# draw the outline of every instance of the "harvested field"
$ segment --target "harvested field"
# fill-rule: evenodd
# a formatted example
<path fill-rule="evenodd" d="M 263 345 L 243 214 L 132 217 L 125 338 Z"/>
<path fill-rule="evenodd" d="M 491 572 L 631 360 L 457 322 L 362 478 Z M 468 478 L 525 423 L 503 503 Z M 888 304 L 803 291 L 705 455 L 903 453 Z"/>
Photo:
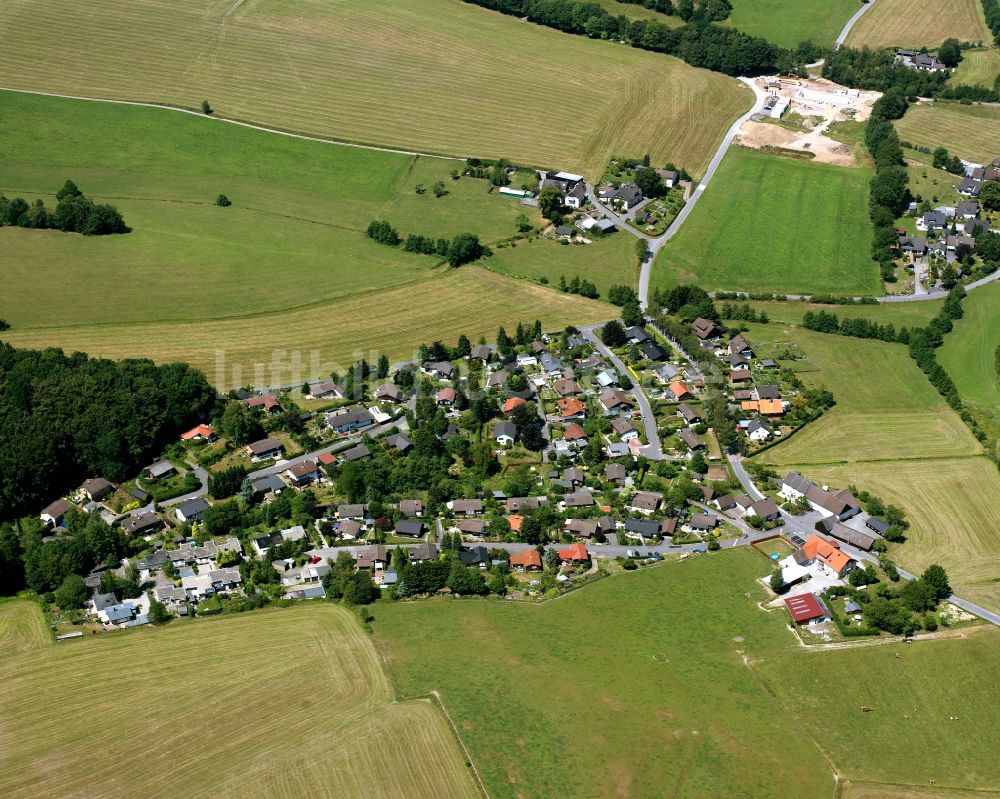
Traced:
<path fill-rule="evenodd" d="M 689 67 L 678 59 L 562 33 L 454 0 L 396 0 L 389 14 L 380 0 L 179 0 L 166 4 L 150 0 L 98 6 L 57 0 L 40 5 L 24 0 L 4 0 L 0 17 L 0 86 L 67 94 L 169 103 L 196 110 L 206 97 L 219 116 L 344 140 L 455 156 L 508 157 L 517 162 L 599 174 L 611 153 L 650 154 L 657 164 L 672 160 L 696 175 L 703 170 L 730 122 L 751 104 L 751 94 L 730 77 Z M 600 80 L 581 64 L 600 64 Z"/>
<path fill-rule="evenodd" d="M 852 47 L 875 47 L 936 48 L 946 39 L 952 37 L 964 42 L 990 42 L 993 38 L 985 24 L 979 0 L 878 0 L 869 11 L 865 13 L 849 33 L 845 44 Z"/>
<path fill-rule="evenodd" d="M 1000 46 L 975 50 L 966 50 L 962 52 L 963 58 L 953 74 L 952 82 L 956 84 L 969 85 L 979 85 L 992 89 L 1000 72 Z"/>
<path fill-rule="evenodd" d="M 933 148 L 943 144 L 952 152 L 963 158 L 979 163 L 988 163 L 1000 154 L 1000 107 L 973 105 L 968 106 L 955 103 L 935 102 L 928 104 L 919 104 L 910 108 L 904 117 L 895 123 L 900 137 L 914 144 Z"/>
<path fill-rule="evenodd" d="M 362 796 L 474 798 L 480 796 L 444 716 L 426 700 L 393 704 L 390 686 L 370 640 L 346 611 L 324 603 L 272 611 L 171 624 L 167 627 L 96 636 L 9 653 L 7 639 L 0 641 L 5 656 L 0 664 L 0 794 L 6 797 L 95 796 L 278 797 Z M 0 621 L 24 614 L 25 603 L 0 604 Z"/>

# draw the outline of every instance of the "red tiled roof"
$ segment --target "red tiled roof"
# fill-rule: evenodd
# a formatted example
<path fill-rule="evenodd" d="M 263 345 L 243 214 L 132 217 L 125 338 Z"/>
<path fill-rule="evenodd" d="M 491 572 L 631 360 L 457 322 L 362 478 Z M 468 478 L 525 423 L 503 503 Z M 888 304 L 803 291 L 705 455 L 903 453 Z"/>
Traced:
<path fill-rule="evenodd" d="M 322 453 L 317 457 L 317 461 L 321 464 L 325 466 L 332 465 L 337 462 L 336 457 L 331 453 Z"/>
<path fill-rule="evenodd" d="M 568 417 L 586 413 L 586 405 L 581 401 L 574 397 L 568 397 L 557 400 L 557 405 L 561 412 L 563 417 Z"/>
<path fill-rule="evenodd" d="M 278 400 L 272 395 L 267 395 L 262 397 L 255 397 L 247 400 L 247 404 L 249 408 L 262 407 L 268 410 L 276 407 L 280 407 Z"/>
<path fill-rule="evenodd" d="M 564 438 L 568 441 L 572 441 L 586 438 L 586 434 L 583 428 L 579 425 L 575 423 L 569 423 L 564 430 Z"/>
<path fill-rule="evenodd" d="M 540 569 L 542 566 L 542 561 L 540 553 L 534 549 L 528 549 L 521 553 L 512 555 L 509 559 L 512 566 L 521 566 L 525 568 L 536 568 Z"/>
<path fill-rule="evenodd" d="M 510 397 L 504 404 L 502 409 L 505 414 L 509 413 L 519 406 L 525 404 L 526 400 L 519 397 Z"/>
<path fill-rule="evenodd" d="M 589 560 L 589 556 L 586 547 L 581 543 L 575 543 L 564 549 L 557 550 L 560 561 L 585 561 Z"/>
<path fill-rule="evenodd" d="M 211 426 L 204 424 L 200 424 L 181 435 L 181 440 L 188 441 L 200 437 L 208 438 L 214 436 L 214 431 Z"/>

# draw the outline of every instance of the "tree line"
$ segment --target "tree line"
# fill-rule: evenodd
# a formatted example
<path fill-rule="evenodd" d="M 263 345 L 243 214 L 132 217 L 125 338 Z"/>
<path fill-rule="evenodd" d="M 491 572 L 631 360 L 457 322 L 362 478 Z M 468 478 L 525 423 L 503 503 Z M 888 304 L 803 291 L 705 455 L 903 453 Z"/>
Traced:
<path fill-rule="evenodd" d="M 875 165 L 875 172 L 870 183 L 869 212 L 874 228 L 872 247 L 872 258 L 879 263 L 882 280 L 889 281 L 895 280 L 893 263 L 898 242 L 894 221 L 907 209 L 911 197 L 908 187 L 908 177 L 901 144 L 891 120 L 901 118 L 908 106 L 908 102 L 901 89 L 893 87 L 887 90 L 883 96 L 874 104 L 871 116 L 865 126 L 864 139 Z"/>
<path fill-rule="evenodd" d="M 686 19 L 686 25 L 672 28 L 656 20 L 631 19 L 623 15 L 614 16 L 597 4 L 567 0 L 464 0 L 471 3 L 569 33 L 623 42 L 637 48 L 674 55 L 692 65 L 731 75 L 757 75 L 793 69 L 817 57 L 820 49 L 807 42 L 792 51 L 777 46 L 762 38 L 751 36 L 733 28 L 712 24 L 724 13 L 728 16 L 728 2 L 717 0 L 695 4 L 688 0 L 681 0 L 677 7 L 678 15 Z"/>
<path fill-rule="evenodd" d="M 402 243 L 404 251 L 444 257 L 453 268 L 476 260 L 490 253 L 489 249 L 482 245 L 477 235 L 470 233 L 460 233 L 450 240 L 442 238 L 435 239 L 416 234 L 410 234 L 403 240 L 398 231 L 387 220 L 373 220 L 369 225 L 366 232 L 367 236 L 378 243 L 395 248 Z"/>
<path fill-rule="evenodd" d="M 30 203 L 20 197 L 10 199 L 0 194 L 0 226 L 18 227 L 33 229 L 55 229 L 67 232 L 76 232 L 86 235 L 104 235 L 130 232 L 120 213 L 114 206 L 106 204 L 96 204 L 84 195 L 72 180 L 67 180 L 56 195 L 57 205 L 51 212 L 40 198 Z"/>
<path fill-rule="evenodd" d="M 987 26 L 993 35 L 995 44 L 1000 46 L 1000 3 L 996 0 L 981 0 L 985 19 Z M 1000 75 L 998 77 L 997 83 L 1000 84 Z"/>
<path fill-rule="evenodd" d="M 90 358 L 78 352 L 68 357 L 59 349 L 22 350 L 0 342 L 0 520 L 35 511 L 89 477 L 100 475 L 112 481 L 123 481 L 183 431 L 208 413 L 215 401 L 215 392 L 201 373 L 184 363 L 159 366 L 148 360 L 114 361 Z"/>

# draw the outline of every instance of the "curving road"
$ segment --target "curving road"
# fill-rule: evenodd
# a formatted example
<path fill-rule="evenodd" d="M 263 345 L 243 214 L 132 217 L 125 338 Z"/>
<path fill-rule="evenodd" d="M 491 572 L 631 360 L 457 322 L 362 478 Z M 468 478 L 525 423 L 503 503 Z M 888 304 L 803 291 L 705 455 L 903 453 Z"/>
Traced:
<path fill-rule="evenodd" d="M 838 49 L 842 46 L 850 31 L 861 17 L 873 4 L 875 0 L 867 0 L 867 2 L 863 1 L 861 6 L 847 22 L 835 41 L 834 49 Z"/>

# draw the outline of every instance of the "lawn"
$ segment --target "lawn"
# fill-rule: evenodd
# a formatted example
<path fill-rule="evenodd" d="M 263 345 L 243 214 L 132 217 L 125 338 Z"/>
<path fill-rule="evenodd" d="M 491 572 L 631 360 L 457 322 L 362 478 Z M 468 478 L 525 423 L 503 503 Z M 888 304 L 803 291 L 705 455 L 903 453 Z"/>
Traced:
<path fill-rule="evenodd" d="M 250 378 L 258 363 L 301 357 L 306 371 L 282 366 L 274 377 L 284 383 L 330 372 L 321 365 L 334 360 L 344 367 L 361 349 L 384 350 L 401 360 L 427 339 L 495 334 L 498 324 L 541 318 L 547 326 L 599 320 L 608 314 L 606 306 L 494 275 L 478 267 L 446 272 L 434 257 L 413 255 L 374 243 L 363 234 L 372 218 L 390 219 L 401 231 L 441 237 L 472 229 L 488 241 L 513 235 L 521 206 L 488 191 L 487 181 L 449 176 L 461 162 L 383 153 L 292 139 L 164 111 L 3 93 L 0 146 L 10 156 L 0 163 L 0 191 L 10 196 L 43 197 L 52 207 L 54 191 L 70 176 L 90 195 L 117 204 L 134 231 L 126 235 L 91 238 L 51 231 L 0 229 L 0 270 L 5 276 L 3 315 L 14 327 L 5 337 L 18 345 L 55 345 L 108 356 L 145 355 L 158 360 L 187 359 L 216 379 L 216 351 Z M 444 180 L 447 195 L 416 194 L 416 184 L 430 185 Z M 233 206 L 220 209 L 213 202 L 220 191 L 231 198 Z"/>
<path fill-rule="evenodd" d="M 844 25 L 859 6 L 856 0 L 738 0 L 733 0 L 733 11 L 727 23 L 748 34 L 761 37 L 778 45 L 791 48 L 806 40 L 810 40 L 824 47 L 832 45 Z"/>
<path fill-rule="evenodd" d="M 953 74 L 952 82 L 957 84 L 970 85 L 980 85 L 992 89 L 1000 72 L 1000 47 L 991 47 L 974 50 L 966 50 L 962 52 L 963 58 Z"/>
<path fill-rule="evenodd" d="M 638 260 L 635 253 L 635 239 L 626 233 L 619 231 L 587 245 L 563 245 L 547 239 L 541 239 L 511 247 L 494 250 L 494 256 L 485 263 L 492 270 L 507 275 L 535 280 L 546 279 L 553 286 L 558 286 L 561 275 L 569 281 L 575 276 L 594 282 L 603 298 L 612 284 L 636 285 L 638 273 Z"/>
<path fill-rule="evenodd" d="M 25 601 L 0 604 L 0 677 L 0 715 L 0 794 L 6 797 L 85 796 L 292 797 L 314 796 L 475 797 L 480 795 L 445 718 L 430 701 L 392 702 L 392 689 L 371 641 L 348 612 L 323 604 L 189 622 L 58 643 L 38 640 L 39 611 Z"/>
<path fill-rule="evenodd" d="M 921 159 L 930 159 L 930 156 L 912 151 L 907 151 L 907 171 L 909 178 L 909 188 L 914 198 L 918 203 L 927 200 L 934 207 L 941 205 L 954 205 L 968 198 L 959 194 L 958 190 L 962 177 L 953 174 L 941 169 L 936 169 Z"/>
<path fill-rule="evenodd" d="M 919 104 L 911 107 L 903 118 L 895 122 L 900 137 L 915 144 L 934 148 L 942 145 L 961 157 L 979 163 L 989 163 L 1000 152 L 1000 108 L 987 106 L 936 102 L 931 104 Z"/>
<path fill-rule="evenodd" d="M 791 784 L 798 796 L 831 797 L 835 788 L 829 769 L 807 737 L 783 735 L 780 746 L 766 744 L 783 722 L 780 709 L 742 659 L 799 649 L 780 621 L 756 607 L 765 592 L 753 581 L 769 571 L 760 555 L 744 549 L 612 577 L 540 607 L 508 602 L 452 601 L 392 605 L 375 609 L 374 629 L 402 699 L 439 691 L 492 797 L 595 796 L 664 797 L 777 797 Z"/>
<path fill-rule="evenodd" d="M 919 642 L 900 651 L 898 646 L 880 645 L 817 653 L 790 653 L 765 659 L 752 665 L 799 722 L 784 738 L 810 734 L 843 772 L 850 787 L 845 795 L 851 799 L 963 799 L 995 797 L 1000 789 L 1000 767 L 995 744 L 996 716 L 1000 695 L 996 666 L 1000 652 L 1000 630 L 988 627 L 963 631 L 963 637 Z M 861 705 L 873 708 L 873 713 L 860 713 Z"/>
<path fill-rule="evenodd" d="M 946 336 L 944 344 L 938 353 L 938 360 L 956 384 L 963 402 L 976 416 L 994 438 L 1000 437 L 1000 381 L 995 358 L 1000 342 L 1000 315 L 997 310 L 1000 299 L 1000 284 L 992 283 L 971 291 L 963 302 L 964 317 L 956 322 L 953 331 Z"/>
<path fill-rule="evenodd" d="M 730 77 L 691 67 L 674 58 L 562 33 L 455 0 L 396 0 L 390 14 L 381 0 L 212 0 L 180 0 L 166 4 L 149 0 L 101 7 L 59 0 L 39 6 L 26 0 L 5 0 L 0 25 L 0 86 L 78 95 L 161 102 L 196 110 L 205 97 L 220 116 L 336 139 L 456 156 L 507 157 L 518 162 L 588 173 L 599 171 L 612 153 L 650 153 L 657 164 L 673 160 L 695 174 L 703 170 L 730 123 L 751 104 L 751 94 Z M 600 65 L 600 79 L 585 65 Z"/>
<path fill-rule="evenodd" d="M 678 234 L 663 247 L 654 267 L 654 286 L 693 282 L 710 289 L 792 292 L 879 293 L 878 272 L 870 257 L 871 225 L 866 211 L 870 171 L 783 158 L 736 146 L 728 152 L 711 184 Z"/>
<path fill-rule="evenodd" d="M 848 35 L 846 45 L 853 47 L 879 47 L 936 48 L 946 39 L 952 37 L 964 42 L 989 42 L 993 39 L 985 23 L 979 0 L 878 0 L 861 18 Z"/>

